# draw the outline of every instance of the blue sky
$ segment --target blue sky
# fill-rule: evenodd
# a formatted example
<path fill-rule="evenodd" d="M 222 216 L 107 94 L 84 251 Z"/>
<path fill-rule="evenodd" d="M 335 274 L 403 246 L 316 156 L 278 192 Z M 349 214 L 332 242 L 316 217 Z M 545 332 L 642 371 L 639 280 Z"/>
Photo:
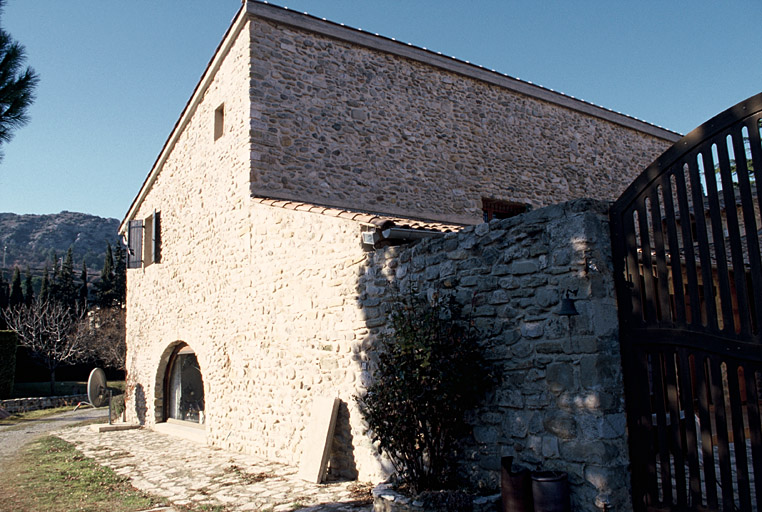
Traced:
<path fill-rule="evenodd" d="M 132 0 L 126 3 L 98 0 L 8 0 L 0 25 L 26 46 L 28 61 L 42 78 L 29 125 L 18 131 L 14 139 L 2 148 L 6 154 L 0 165 L 0 212 L 55 213 L 62 210 L 77 211 L 121 219 L 146 176 L 227 27 L 240 6 L 241 0 Z M 720 111 L 762 90 L 762 6 L 759 1 L 692 1 L 480 0 L 464 1 L 442 0 L 279 0 L 272 3 L 401 40 L 503 72 L 685 134 Z"/>

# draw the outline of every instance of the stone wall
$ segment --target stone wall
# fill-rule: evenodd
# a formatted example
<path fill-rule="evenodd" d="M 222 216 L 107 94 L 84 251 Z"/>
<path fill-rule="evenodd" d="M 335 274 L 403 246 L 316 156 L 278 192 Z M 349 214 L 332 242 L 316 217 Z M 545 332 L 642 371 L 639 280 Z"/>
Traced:
<path fill-rule="evenodd" d="M 678 137 L 642 122 L 642 132 L 614 122 L 413 59 L 404 58 L 366 45 L 396 44 L 380 38 L 365 38 L 363 46 L 263 18 L 251 17 L 251 191 L 255 195 L 462 223 L 476 223 L 482 221 L 481 197 L 526 203 L 538 207 L 586 196 L 613 201 L 636 176 Z M 257 10 L 269 15 L 270 7 L 256 5 Z M 420 59 L 430 59 L 431 52 L 419 51 Z M 333 26 L 335 33 L 358 32 Z M 645 132 L 646 127 L 662 134 L 662 138 Z M 300 21 L 297 12 L 282 16 Z M 611 118 L 625 117 L 609 112 Z"/>
<path fill-rule="evenodd" d="M 611 267 L 607 204 L 584 199 L 538 210 L 506 220 L 481 224 L 440 238 L 423 241 L 409 248 L 388 248 L 376 251 L 368 262 L 361 280 L 361 300 L 366 317 L 373 319 L 369 333 L 370 345 L 387 326 L 382 320 L 388 311 L 390 283 L 404 290 L 412 286 L 424 293 L 453 294 L 484 334 L 484 344 L 504 380 L 468 418 L 474 433 L 464 450 L 463 470 L 480 488 L 497 489 L 501 456 L 514 455 L 516 464 L 535 470 L 562 470 L 569 473 L 574 510 L 595 510 L 594 501 L 598 494 L 608 494 L 614 510 L 630 510 L 628 461 L 616 308 Z M 569 319 L 555 314 L 563 291 L 570 289 L 580 315 Z"/>
<path fill-rule="evenodd" d="M 81 402 L 87 402 L 88 398 L 86 394 L 81 394 L 77 395 L 69 395 L 50 397 L 19 398 L 15 399 L 0 400 L 0 409 L 3 409 L 9 413 L 17 413 L 66 406 L 75 405 Z"/>

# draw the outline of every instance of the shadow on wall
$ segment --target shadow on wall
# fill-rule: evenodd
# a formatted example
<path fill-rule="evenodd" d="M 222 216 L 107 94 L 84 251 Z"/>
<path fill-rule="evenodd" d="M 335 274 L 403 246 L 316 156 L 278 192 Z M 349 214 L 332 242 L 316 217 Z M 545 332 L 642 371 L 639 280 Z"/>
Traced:
<path fill-rule="evenodd" d="M 467 415 L 473 434 L 462 444 L 462 473 L 474 486 L 486 490 L 498 489 L 501 456 L 512 455 L 518 464 L 534 470 L 554 470 L 568 472 L 574 506 L 585 510 L 600 495 L 608 495 L 614 507 L 625 506 L 629 499 L 629 477 L 616 306 L 614 294 L 606 202 L 577 200 L 529 212 L 509 219 L 468 227 L 460 232 L 418 242 L 410 246 L 380 249 L 371 254 L 359 277 L 358 296 L 368 332 L 355 359 L 363 362 L 358 391 L 365 389 L 377 359 L 373 346 L 386 327 L 391 287 L 452 295 L 482 333 L 489 359 L 502 369 L 503 382 Z M 570 289 L 580 315 L 570 322 L 556 314 L 562 294 Z"/>
<path fill-rule="evenodd" d="M 145 423 L 147 408 L 145 392 L 142 384 L 138 383 L 135 388 L 134 397 L 135 406 L 135 410 L 138 420 L 141 425 L 144 425 Z"/>
<path fill-rule="evenodd" d="M 350 415 L 348 404 L 342 400 L 339 405 L 331 452 L 331 457 L 328 464 L 328 471 L 332 479 L 346 480 L 356 480 L 358 477 L 358 472 L 355 461 L 354 452 L 353 437 L 350 424 Z"/>

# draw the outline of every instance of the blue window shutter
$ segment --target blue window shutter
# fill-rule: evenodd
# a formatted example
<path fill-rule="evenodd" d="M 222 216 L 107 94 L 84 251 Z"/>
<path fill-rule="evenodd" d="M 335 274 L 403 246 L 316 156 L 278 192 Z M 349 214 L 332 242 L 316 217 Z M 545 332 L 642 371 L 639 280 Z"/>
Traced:
<path fill-rule="evenodd" d="M 142 268 L 143 230 L 143 220 L 132 220 L 134 221 L 129 221 L 128 230 L 127 268 Z"/>

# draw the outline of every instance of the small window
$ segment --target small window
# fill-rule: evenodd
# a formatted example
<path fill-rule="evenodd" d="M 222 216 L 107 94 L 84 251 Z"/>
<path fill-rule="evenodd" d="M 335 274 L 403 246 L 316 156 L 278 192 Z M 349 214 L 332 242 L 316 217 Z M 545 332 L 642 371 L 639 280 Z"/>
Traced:
<path fill-rule="evenodd" d="M 492 199 L 482 198 L 482 206 L 484 223 L 497 219 L 505 219 L 527 212 L 529 209 L 529 205 L 522 203 L 507 201 Z"/>
<path fill-rule="evenodd" d="M 214 139 L 215 141 L 220 138 L 223 134 L 224 130 L 224 104 L 222 104 L 215 110 L 214 121 Z"/>

